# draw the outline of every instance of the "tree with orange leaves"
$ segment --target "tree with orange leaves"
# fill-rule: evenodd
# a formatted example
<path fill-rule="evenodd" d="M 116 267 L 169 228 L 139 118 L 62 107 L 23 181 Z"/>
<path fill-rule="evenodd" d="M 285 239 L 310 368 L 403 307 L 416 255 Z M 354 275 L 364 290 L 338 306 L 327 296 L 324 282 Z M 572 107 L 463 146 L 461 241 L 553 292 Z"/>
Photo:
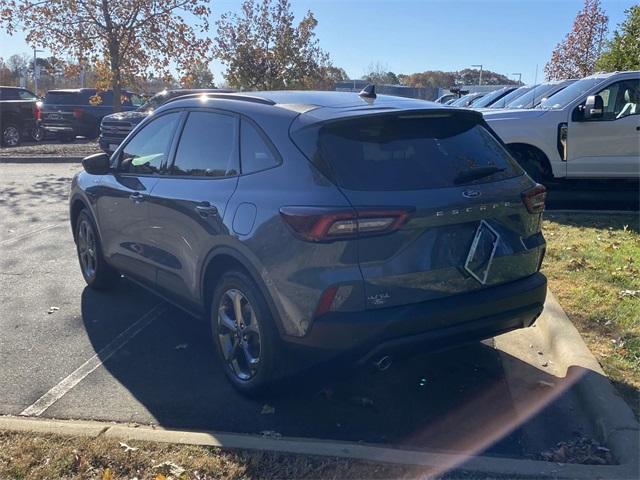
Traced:
<path fill-rule="evenodd" d="M 125 85 L 133 83 L 136 78 L 170 76 L 172 67 L 185 72 L 193 62 L 202 62 L 210 60 L 210 39 L 200 36 L 209 30 L 209 0 L 0 0 L 0 23 L 10 34 L 20 28 L 26 32 L 26 39 L 29 44 L 47 49 L 55 55 L 66 55 L 76 59 L 81 64 L 89 65 L 97 72 L 97 87 L 110 88 L 114 91 L 114 111 L 121 111 L 121 90 Z M 192 19 L 189 24 L 185 19 L 186 15 Z"/>

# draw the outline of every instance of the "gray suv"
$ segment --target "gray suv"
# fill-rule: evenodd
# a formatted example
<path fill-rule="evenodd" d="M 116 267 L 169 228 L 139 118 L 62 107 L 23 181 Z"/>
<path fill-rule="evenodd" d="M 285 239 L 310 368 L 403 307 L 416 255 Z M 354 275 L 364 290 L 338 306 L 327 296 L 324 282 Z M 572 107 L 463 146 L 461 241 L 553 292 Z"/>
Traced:
<path fill-rule="evenodd" d="M 73 178 L 70 200 L 70 217 L 82 273 L 90 288 L 109 288 L 123 275 L 211 323 L 212 339 L 231 382 L 244 393 L 255 393 L 301 367 L 290 358 L 368 362 L 485 338 L 532 324 L 542 311 L 546 293 L 546 279 L 539 271 L 546 249 L 540 226 L 546 191 L 523 172 L 478 112 L 365 91 L 361 94 L 337 92 L 263 92 L 197 95 L 179 98 L 166 103 L 138 125 L 112 155 L 98 154 L 83 159 L 84 170 Z"/>

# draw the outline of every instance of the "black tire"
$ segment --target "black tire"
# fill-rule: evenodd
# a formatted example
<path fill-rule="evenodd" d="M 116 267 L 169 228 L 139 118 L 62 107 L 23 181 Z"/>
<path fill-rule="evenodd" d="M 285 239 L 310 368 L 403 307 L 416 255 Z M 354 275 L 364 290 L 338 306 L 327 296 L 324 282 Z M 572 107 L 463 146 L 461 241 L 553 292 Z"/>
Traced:
<path fill-rule="evenodd" d="M 82 275 L 90 288 L 98 290 L 106 290 L 114 287 L 120 277 L 119 273 L 112 267 L 105 262 L 100 241 L 95 224 L 91 216 L 86 210 L 82 210 L 78 216 L 74 229 L 77 253 Z"/>
<path fill-rule="evenodd" d="M 62 143 L 70 143 L 74 142 L 76 137 L 75 134 L 59 134 L 58 136 L 58 140 Z"/>
<path fill-rule="evenodd" d="M 22 138 L 21 132 L 19 126 L 15 122 L 9 121 L 3 124 L 2 131 L 2 135 L 1 142 L 3 146 L 8 147 L 14 147 L 20 145 Z"/>
<path fill-rule="evenodd" d="M 513 146 L 508 146 L 510 151 L 519 164 L 533 180 L 539 183 L 547 182 L 554 177 L 553 175 L 546 157 L 535 149 L 515 145 Z"/>
<path fill-rule="evenodd" d="M 281 376 L 278 367 L 282 350 L 279 346 L 277 330 L 269 309 L 263 296 L 256 284 L 246 273 L 236 270 L 230 270 L 223 274 L 215 286 L 210 309 L 210 322 L 212 339 L 226 375 L 235 388 L 243 394 L 249 396 L 256 396 L 266 393 Z M 227 327 L 221 326 L 225 323 L 221 319 L 221 312 L 228 312 L 227 321 L 236 321 L 233 305 L 229 292 L 239 292 L 243 298 L 239 300 L 242 307 L 241 322 L 235 322 L 237 327 L 234 333 Z M 254 320 L 257 324 L 258 337 L 257 348 L 255 336 L 256 325 L 251 325 Z M 248 359 L 258 357 L 258 363 L 253 366 Z M 236 351 L 236 356 L 231 356 L 230 351 Z M 234 340 L 237 347 L 233 349 Z M 251 315 L 252 310 L 256 315 Z M 243 324 L 244 328 L 237 324 Z"/>

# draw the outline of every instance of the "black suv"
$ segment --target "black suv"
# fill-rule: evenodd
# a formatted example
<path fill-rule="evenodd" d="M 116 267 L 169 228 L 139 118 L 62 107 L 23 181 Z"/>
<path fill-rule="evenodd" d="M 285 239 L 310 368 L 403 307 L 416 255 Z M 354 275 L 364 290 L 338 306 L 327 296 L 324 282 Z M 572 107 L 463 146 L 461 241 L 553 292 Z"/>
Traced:
<path fill-rule="evenodd" d="M 100 123 L 103 117 L 113 113 L 113 94 L 112 90 L 102 91 L 88 89 L 81 89 L 49 90 L 46 95 L 42 107 L 42 115 L 41 126 L 47 133 L 52 134 L 63 141 L 73 141 L 77 135 L 89 138 L 98 138 Z M 122 107 L 124 111 L 137 109 L 142 103 L 141 97 L 129 91 L 121 92 L 122 100 Z"/>
<path fill-rule="evenodd" d="M 36 128 L 36 119 L 39 113 L 39 98 L 31 92 L 23 88 L 0 86 L 0 124 L 2 127 L 2 136 L 1 141 L 3 146 L 17 146 L 23 138 L 32 136 Z"/>
<path fill-rule="evenodd" d="M 132 129 L 156 109 L 169 100 L 178 97 L 191 94 L 206 93 L 230 93 L 235 90 L 221 89 L 176 89 L 174 90 L 164 90 L 154 95 L 143 105 L 134 111 L 130 111 L 115 113 L 104 117 L 100 125 L 100 131 L 99 144 L 101 149 L 109 154 L 114 151 L 126 137 Z"/>

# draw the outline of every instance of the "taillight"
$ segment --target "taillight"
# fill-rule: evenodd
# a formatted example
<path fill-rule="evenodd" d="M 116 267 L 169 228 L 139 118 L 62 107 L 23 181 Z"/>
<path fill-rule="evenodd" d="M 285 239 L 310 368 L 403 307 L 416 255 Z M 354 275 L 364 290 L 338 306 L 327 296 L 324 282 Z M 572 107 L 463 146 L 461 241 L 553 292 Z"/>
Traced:
<path fill-rule="evenodd" d="M 293 207 L 281 207 L 280 212 L 281 216 L 299 238 L 309 241 L 320 242 L 339 240 L 368 235 L 377 235 L 389 233 L 398 229 L 406 222 L 412 209 L 382 208 L 357 208 Z"/>
<path fill-rule="evenodd" d="M 84 113 L 84 110 L 79 108 L 75 108 L 73 112 L 73 116 L 78 119 L 82 117 Z"/>
<path fill-rule="evenodd" d="M 37 121 L 40 121 L 42 118 L 42 114 L 41 107 L 42 103 L 40 102 L 36 102 L 35 105 L 35 117 Z"/>
<path fill-rule="evenodd" d="M 522 193 L 522 197 L 523 201 L 529 213 L 535 214 L 543 212 L 545 208 L 545 204 L 547 193 L 546 186 L 537 183 L 534 187 Z"/>
<path fill-rule="evenodd" d="M 330 311 L 338 290 L 338 286 L 331 286 L 325 290 L 321 296 L 314 313 L 314 318 L 319 317 Z"/>

